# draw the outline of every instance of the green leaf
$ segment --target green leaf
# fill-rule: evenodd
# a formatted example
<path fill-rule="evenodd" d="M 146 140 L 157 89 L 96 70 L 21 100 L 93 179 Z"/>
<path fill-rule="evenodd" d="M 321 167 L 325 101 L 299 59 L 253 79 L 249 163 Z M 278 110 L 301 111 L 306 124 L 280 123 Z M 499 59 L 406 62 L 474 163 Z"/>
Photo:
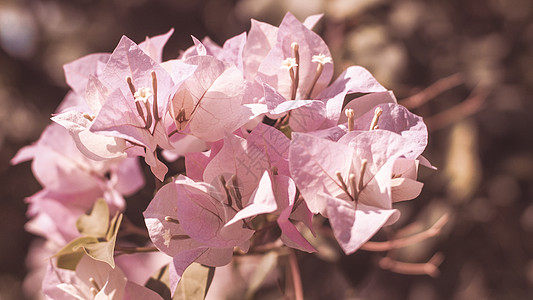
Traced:
<path fill-rule="evenodd" d="M 77 251 L 79 252 L 74 252 L 62 255 L 57 258 L 57 267 L 59 268 L 66 269 L 74 271 L 76 270 L 77 265 L 83 256 L 85 255 L 83 251 Z"/>
<path fill-rule="evenodd" d="M 292 128 L 291 130 L 290 126 L 286 125 L 285 126 L 281 126 L 280 130 L 286 137 L 287 135 L 287 138 L 291 139 L 292 133 Z"/>
<path fill-rule="evenodd" d="M 277 264 L 278 257 L 278 253 L 274 251 L 271 251 L 264 255 L 252 276 L 248 289 L 246 293 L 246 299 L 253 299 L 254 294 L 259 288 L 269 273 L 274 269 Z"/>
<path fill-rule="evenodd" d="M 187 268 L 182 276 L 174 294 L 173 300 L 200 300 L 204 299 L 206 295 L 214 274 L 214 267 L 208 267 L 197 263 L 193 263 Z"/>
<path fill-rule="evenodd" d="M 82 235 L 87 236 L 104 237 L 108 229 L 109 223 L 109 211 L 108 206 L 106 202 L 103 198 L 99 198 L 95 203 L 90 214 L 88 215 L 84 214 L 77 220 L 76 225 L 78 230 Z"/>
<path fill-rule="evenodd" d="M 204 299 L 207 293 L 213 278 L 215 269 L 214 267 L 209 267 L 196 263 L 192 263 L 185 271 L 177 287 L 173 298 L 171 298 L 168 269 L 168 265 L 167 265 L 159 270 L 149 279 L 145 285 L 147 287 L 159 294 L 164 300 L 189 300 Z"/>
<path fill-rule="evenodd" d="M 84 245 L 83 247 L 86 253 L 91 257 L 96 260 L 102 261 L 108 264 L 113 268 L 115 268 L 114 255 L 114 250 L 117 236 L 120 225 L 123 215 L 118 213 L 112 220 L 110 226 L 106 235 L 106 241 L 101 241 L 97 243 Z"/>
<path fill-rule="evenodd" d="M 171 293 L 170 289 L 169 278 L 168 265 L 166 265 L 152 275 L 149 279 L 144 286 L 148 288 L 159 294 L 164 300 L 171 300 Z"/>
<path fill-rule="evenodd" d="M 70 242 L 62 249 L 52 257 L 58 257 L 57 263 L 57 267 L 66 269 L 75 270 L 76 267 L 84 252 L 83 247 L 89 244 L 98 243 L 98 239 L 95 237 L 80 237 Z"/>

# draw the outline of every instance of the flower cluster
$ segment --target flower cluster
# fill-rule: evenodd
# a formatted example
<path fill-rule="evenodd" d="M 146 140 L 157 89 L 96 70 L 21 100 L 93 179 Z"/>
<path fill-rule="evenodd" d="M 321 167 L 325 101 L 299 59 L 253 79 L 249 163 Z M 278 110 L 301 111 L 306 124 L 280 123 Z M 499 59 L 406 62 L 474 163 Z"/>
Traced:
<path fill-rule="evenodd" d="M 393 94 L 381 85 L 363 67 L 351 66 L 334 81 L 332 59 L 327 45 L 312 29 L 321 16 L 311 16 L 302 23 L 289 13 L 278 27 L 253 20 L 250 31 L 227 40 L 222 47 L 205 38 L 202 42 L 193 37 L 194 45 L 175 59 L 162 61 L 162 50 L 172 32 L 150 38 L 138 45 L 126 37 L 122 38 L 112 54 L 92 54 L 65 65 L 66 80 L 71 89 L 38 142 L 19 151 L 13 163 L 33 159 L 32 169 L 44 189 L 30 198 L 28 230 L 47 238 L 58 262 L 48 264 L 43 287 L 45 294 L 55 299 L 69 294 L 76 297 L 159 298 L 142 285 L 146 277 L 134 282 L 129 273 L 151 273 L 162 265 L 160 258 L 150 266 L 139 262 L 137 270 L 125 270 L 131 261 L 115 263 L 117 233 L 121 230 L 121 213 L 125 208 L 125 197 L 145 186 L 138 157 L 143 158 L 155 177 L 164 183 L 143 213 L 151 242 L 158 250 L 173 258 L 169 265 L 170 290 L 174 291 L 184 271 L 194 262 L 213 267 L 227 265 L 236 251 L 243 254 L 269 242 L 281 241 L 285 246 L 308 252 L 317 251 L 309 238 L 315 235 L 313 216 L 319 214 L 328 219 L 334 236 L 346 254 L 354 253 L 383 226 L 394 223 L 400 216 L 392 203 L 417 197 L 423 185 L 416 180 L 419 163 L 431 166 L 421 155 L 427 143 L 427 130 L 421 118 L 397 104 Z M 186 169 L 183 174 L 168 174 L 167 163 L 184 156 Z M 106 225 L 96 229 L 91 221 L 102 216 Z M 70 266 L 72 271 L 57 267 Z"/>

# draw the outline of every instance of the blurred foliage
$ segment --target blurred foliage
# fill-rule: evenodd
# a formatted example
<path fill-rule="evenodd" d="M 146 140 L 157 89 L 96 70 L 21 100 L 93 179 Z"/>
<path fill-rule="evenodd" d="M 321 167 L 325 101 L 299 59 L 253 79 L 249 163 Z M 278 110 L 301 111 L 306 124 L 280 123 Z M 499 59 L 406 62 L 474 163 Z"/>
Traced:
<path fill-rule="evenodd" d="M 361 251 L 330 263 L 311 255 L 299 255 L 306 299 L 324 299 L 336 296 L 351 299 L 525 299 L 533 293 L 533 119 L 529 114 L 533 112 L 533 2 L 529 0 L 488 0 L 483 3 L 473 0 L 311 0 L 220 0 L 178 1 L 118 0 L 106 1 L 84 0 L 3 0 L 0 4 L 0 170 L 1 182 L 0 227 L 0 299 L 22 299 L 22 280 L 27 272 L 24 261 L 32 237 L 23 230 L 26 207 L 22 199 L 38 191 L 39 185 L 31 174 L 30 163 L 9 167 L 9 160 L 20 147 L 36 140 L 67 90 L 62 71 L 63 64 L 93 52 L 111 52 L 123 33 L 139 43 L 145 36 L 163 33 L 172 27 L 177 30 L 165 49 L 165 58 L 172 58 L 192 44 L 190 34 L 200 38 L 208 35 L 217 43 L 249 29 L 249 17 L 277 25 L 287 10 L 301 19 L 310 14 L 325 12 L 325 16 L 318 29 L 330 47 L 338 74 L 349 65 L 358 64 L 367 68 L 401 100 L 415 94 L 432 83 L 459 72 L 461 81 L 412 109 L 425 117 L 431 132 L 426 156 L 439 170 L 422 169 L 419 177 L 425 184 L 422 195 L 414 201 L 398 204 L 404 216 L 390 231 L 398 235 L 398 229 L 413 223 L 409 230 L 420 231 L 428 227 L 444 212 L 450 212 L 452 219 L 440 236 L 395 252 L 397 261 L 424 262 L 436 252 L 444 253 L 440 277 L 400 275 L 380 269 L 377 262 L 382 255 Z M 138 203 L 130 202 L 128 211 L 142 211 L 149 198 Z M 382 232 L 375 239 L 383 239 L 390 233 Z M 128 218 L 142 222 L 140 214 Z"/>

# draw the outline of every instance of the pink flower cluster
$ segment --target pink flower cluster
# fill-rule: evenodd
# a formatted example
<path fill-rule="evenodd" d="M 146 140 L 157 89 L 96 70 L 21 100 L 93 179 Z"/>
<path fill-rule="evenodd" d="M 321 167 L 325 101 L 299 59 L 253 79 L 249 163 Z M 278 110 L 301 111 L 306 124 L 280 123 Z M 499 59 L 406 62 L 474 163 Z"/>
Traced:
<path fill-rule="evenodd" d="M 383 226 L 394 223 L 400 216 L 392 203 L 417 197 L 423 185 L 416 180 L 419 163 L 431 166 L 421 155 L 427 143 L 427 130 L 421 118 L 397 104 L 393 94 L 381 85 L 363 67 L 351 66 L 332 82 L 333 66 L 330 52 L 324 41 L 312 29 L 321 16 L 311 16 L 302 23 L 289 13 L 278 27 L 253 20 L 250 31 L 231 38 L 221 47 L 206 38 L 202 42 L 193 37 L 194 45 L 175 59 L 162 61 L 162 49 L 173 32 L 150 38 L 138 45 L 126 37 L 122 38 L 112 54 L 92 54 L 65 65 L 66 81 L 72 89 L 52 119 L 55 123 L 49 126 L 34 145 L 23 148 L 14 159 L 14 164 L 33 158 L 32 169 L 44 189 L 30 198 L 28 230 L 54 242 L 56 251 L 81 234 L 76 229 L 76 220 L 93 206 L 97 198 L 105 198 L 112 214 L 125 208 L 124 197 L 136 192 L 144 185 L 138 157 L 143 157 L 155 177 L 166 182 L 157 192 L 144 213 L 145 221 L 153 245 L 172 258 L 169 269 L 171 292 L 175 289 L 185 269 L 194 262 L 215 267 L 229 264 L 235 251 L 245 253 L 265 240 L 265 231 L 270 230 L 270 240 L 280 239 L 286 246 L 309 252 L 317 251 L 304 232 L 315 234 L 312 219 L 317 213 L 328 219 L 335 237 L 346 254 L 353 253 Z M 98 268 L 83 259 L 75 273 L 49 265 L 43 289 L 48 296 L 99 294 L 140 295 L 158 297 L 143 287 L 129 281 L 119 267 L 113 269 L 104 263 L 97 273 L 101 276 L 100 289 L 78 288 L 89 270 Z M 165 163 L 176 159 L 185 156 L 186 174 L 169 174 Z M 349 93 L 359 96 L 349 102 Z"/>

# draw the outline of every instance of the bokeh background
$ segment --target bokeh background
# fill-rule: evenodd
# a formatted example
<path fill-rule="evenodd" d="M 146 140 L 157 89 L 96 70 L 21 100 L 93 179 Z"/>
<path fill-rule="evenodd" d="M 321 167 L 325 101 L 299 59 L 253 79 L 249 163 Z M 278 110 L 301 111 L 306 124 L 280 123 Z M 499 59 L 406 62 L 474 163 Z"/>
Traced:
<path fill-rule="evenodd" d="M 226 0 L 106 0 L 0 0 L 0 299 L 28 299 L 21 289 L 26 272 L 25 259 L 33 237 L 24 231 L 26 205 L 23 199 L 41 189 L 31 173 L 30 162 L 11 167 L 9 161 L 19 148 L 38 139 L 49 118 L 67 91 L 61 65 L 92 52 L 111 52 L 123 34 L 138 42 L 149 36 L 167 32 L 171 27 L 176 30 L 165 49 L 165 59 L 173 58 L 192 44 L 190 34 L 200 38 L 208 36 L 220 45 L 228 38 L 249 29 L 251 17 L 277 26 L 286 12 L 290 11 L 302 20 L 310 14 L 325 13 L 317 29 L 331 48 L 337 75 L 349 65 L 361 65 L 369 69 L 383 85 L 394 91 L 399 101 L 426 119 L 430 132 L 429 145 L 424 155 L 440 170 L 421 169 L 419 178 L 426 186 L 418 199 L 399 205 L 404 215 L 395 229 L 410 225 L 420 232 L 446 212 L 452 217 L 439 236 L 393 253 L 398 260 L 410 262 L 426 262 L 434 253 L 441 252 L 445 258 L 437 278 L 421 275 L 400 275 L 379 268 L 377 262 L 384 254 L 361 251 L 332 263 L 327 263 L 304 255 L 300 255 L 306 296 L 311 299 L 331 299 L 341 294 L 350 299 L 531 299 L 533 295 L 533 101 L 533 2 L 529 0 Z"/>

